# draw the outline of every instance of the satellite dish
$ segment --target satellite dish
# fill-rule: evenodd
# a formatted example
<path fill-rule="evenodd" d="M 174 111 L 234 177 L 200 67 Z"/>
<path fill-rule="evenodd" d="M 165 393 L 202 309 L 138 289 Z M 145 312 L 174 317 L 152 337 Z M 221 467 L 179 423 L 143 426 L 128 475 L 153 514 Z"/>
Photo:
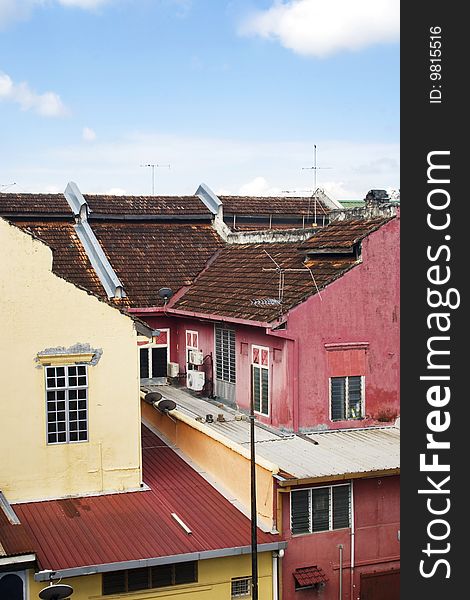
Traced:
<path fill-rule="evenodd" d="M 150 392 L 145 395 L 144 400 L 147 403 L 152 405 L 156 402 L 157 402 L 162 399 L 162 394 L 158 392 Z"/>
<path fill-rule="evenodd" d="M 59 584 L 55 585 L 51 585 L 43 589 L 39 593 L 39 597 L 43 600 L 62 600 L 68 597 L 73 594 L 73 589 L 71 586 L 63 584 Z"/>
<path fill-rule="evenodd" d="M 158 294 L 162 299 L 166 301 L 170 299 L 172 297 L 173 293 L 172 289 L 167 287 L 163 287 L 159 289 Z"/>
<path fill-rule="evenodd" d="M 176 407 L 176 403 L 172 400 L 167 398 L 163 398 L 154 402 L 153 401 L 153 406 L 160 411 L 166 413 L 171 410 L 174 410 Z"/>

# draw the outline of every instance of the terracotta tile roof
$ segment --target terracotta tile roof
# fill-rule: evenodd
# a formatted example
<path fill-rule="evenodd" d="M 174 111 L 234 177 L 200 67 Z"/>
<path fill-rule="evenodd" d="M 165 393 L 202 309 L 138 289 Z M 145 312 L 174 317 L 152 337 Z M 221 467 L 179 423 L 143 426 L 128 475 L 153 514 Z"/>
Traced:
<path fill-rule="evenodd" d="M 107 296 L 99 279 L 95 272 L 77 235 L 73 226 L 73 222 L 59 221 L 46 221 L 33 220 L 29 221 L 12 221 L 14 225 L 32 234 L 51 248 L 53 253 L 53 272 L 60 277 L 106 300 Z"/>
<path fill-rule="evenodd" d="M 285 312 L 317 291 L 310 272 L 303 264 L 303 255 L 298 249 L 298 243 L 272 243 L 265 244 L 230 245 L 224 248 L 210 266 L 204 270 L 187 292 L 174 304 L 174 308 L 203 313 L 269 322 Z M 320 289 L 340 276 L 356 264 L 355 258 L 349 257 L 331 260 L 327 256 L 312 262 L 311 268 L 316 284 Z M 281 306 L 275 303 L 279 292 L 279 276 L 274 262 L 269 257 L 266 252 L 284 269 L 295 269 L 300 271 L 286 271 L 284 275 L 284 292 Z"/>
<path fill-rule="evenodd" d="M 250 521 L 159 438 L 143 426 L 142 432 L 144 481 L 151 489 L 146 491 L 22 504 L 15 505 L 15 510 L 34 541 L 40 569 L 59 570 L 78 567 L 178 555 L 219 549 L 245 547 L 250 545 Z M 279 536 L 258 531 L 258 544 L 280 542 Z M 193 531 L 189 536 L 170 514 L 175 513 Z"/>
<path fill-rule="evenodd" d="M 298 568 L 294 570 L 293 575 L 298 584 L 299 587 L 310 587 L 316 584 L 325 583 L 329 580 L 322 569 L 316 566 L 310 566 L 308 567 Z"/>
<path fill-rule="evenodd" d="M 32 553 L 34 552 L 34 544 L 32 540 L 29 536 L 25 527 L 21 524 L 12 524 L 0 506 L 0 558 L 12 556 L 17 556 Z"/>
<path fill-rule="evenodd" d="M 93 230 L 124 287 L 131 307 L 149 307 L 162 305 L 163 301 L 158 295 L 158 290 L 163 287 L 170 287 L 175 294 L 182 286 L 190 285 L 209 260 L 222 245 L 222 241 L 210 225 L 193 224 L 133 223 L 109 223 L 93 222 Z"/>
<path fill-rule="evenodd" d="M 223 204 L 224 214 L 263 215 L 278 214 L 313 215 L 315 211 L 315 203 L 318 215 L 325 214 L 329 214 L 330 209 L 323 204 L 320 200 L 306 197 L 281 197 L 277 196 L 271 197 L 228 196 L 227 196 L 218 196 Z"/>
<path fill-rule="evenodd" d="M 317 233 L 298 247 L 313 250 L 340 248 L 352 248 L 355 244 L 390 220 L 390 219 L 377 218 L 379 219 L 342 221 L 337 221 L 330 223 L 327 227 L 319 229 Z"/>
<path fill-rule="evenodd" d="M 0 215 L 23 214 L 42 214 L 47 215 L 56 214 L 71 215 L 71 210 L 63 194 L 54 194 L 0 193 Z"/>
<path fill-rule="evenodd" d="M 122 215 L 204 215 L 210 216 L 211 213 L 198 196 L 126 196 L 104 195 L 95 195 L 85 194 L 84 196 L 88 203 L 91 210 L 91 214 Z"/>

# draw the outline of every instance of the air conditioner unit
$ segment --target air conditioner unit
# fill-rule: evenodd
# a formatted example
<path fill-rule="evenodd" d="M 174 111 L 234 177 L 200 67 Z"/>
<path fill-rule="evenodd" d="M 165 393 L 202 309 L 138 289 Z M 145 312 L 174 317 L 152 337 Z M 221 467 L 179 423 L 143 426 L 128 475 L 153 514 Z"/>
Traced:
<path fill-rule="evenodd" d="M 193 365 L 202 365 L 203 363 L 203 352 L 198 350 L 190 350 L 189 353 L 189 357 L 188 362 Z"/>
<path fill-rule="evenodd" d="M 189 370 L 187 373 L 187 387 L 195 391 L 200 391 L 203 389 L 205 381 L 205 374 L 203 371 Z"/>
<path fill-rule="evenodd" d="M 167 376 L 170 377 L 178 377 L 180 368 L 179 363 L 173 362 L 169 362 L 167 366 Z"/>

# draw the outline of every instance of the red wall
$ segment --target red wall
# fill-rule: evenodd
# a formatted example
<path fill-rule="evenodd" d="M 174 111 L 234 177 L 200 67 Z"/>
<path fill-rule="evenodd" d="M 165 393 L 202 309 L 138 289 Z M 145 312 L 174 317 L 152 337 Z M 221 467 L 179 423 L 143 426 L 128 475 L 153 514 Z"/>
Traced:
<path fill-rule="evenodd" d="M 292 310 L 289 316 L 287 333 L 298 339 L 299 353 L 299 411 L 298 420 L 300 428 L 323 425 L 328 429 L 361 426 L 393 420 L 399 413 L 399 221 L 397 217 L 363 240 L 362 251 L 362 262 L 321 292 L 321 297 L 317 294 Z M 343 365 L 343 375 L 365 375 L 365 420 L 330 421 L 329 416 L 329 377 L 341 375 L 340 359 L 335 357 L 336 352 L 325 350 L 325 344 L 347 343 L 368 342 L 366 349 L 350 351 L 349 364 Z M 353 372 L 360 369 L 365 364 L 365 373 Z M 292 425 L 280 421 L 279 425 Z"/>
<path fill-rule="evenodd" d="M 361 427 L 393 421 L 399 413 L 399 221 L 397 217 L 365 238 L 362 247 L 362 262 L 321 292 L 295 308 L 289 313 L 286 330 L 269 336 L 262 327 L 241 325 L 231 325 L 236 331 L 236 403 L 242 408 L 249 410 L 251 388 L 251 344 L 269 347 L 270 353 L 270 413 L 268 417 L 259 416 L 260 420 L 278 427 L 292 429 Z M 329 377 L 365 375 L 365 418 L 331 422 L 329 412 Z M 171 360 L 180 363 L 181 371 L 185 371 L 185 329 L 199 331 L 199 346 L 205 355 L 214 354 L 214 324 L 207 321 L 178 317 L 152 317 L 141 315 L 152 327 L 171 327 Z M 205 361 L 206 379 L 212 379 L 210 362 Z M 334 344 L 342 344 L 340 351 Z"/>
<path fill-rule="evenodd" d="M 295 591 L 293 573 L 296 568 L 314 566 L 320 567 L 328 577 L 328 581 L 319 595 L 323 600 L 337 600 L 339 596 L 339 544 L 343 544 L 343 600 L 357 600 L 360 596 L 360 577 L 362 573 L 383 572 L 399 568 L 399 476 L 354 480 L 353 489 L 355 530 L 353 583 L 351 579 L 351 528 L 332 531 L 292 536 L 290 532 L 290 494 L 283 494 L 283 537 L 288 543 L 282 563 L 282 576 L 283 600 L 301 600 L 305 598 L 317 597 L 313 590 Z M 351 591 L 351 582 L 355 586 Z"/>

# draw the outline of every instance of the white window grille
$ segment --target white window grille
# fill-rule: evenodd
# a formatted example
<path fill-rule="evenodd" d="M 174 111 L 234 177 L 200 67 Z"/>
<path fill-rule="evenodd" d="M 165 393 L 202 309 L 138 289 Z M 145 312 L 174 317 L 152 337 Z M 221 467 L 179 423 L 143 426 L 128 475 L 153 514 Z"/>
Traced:
<path fill-rule="evenodd" d="M 236 383 L 235 356 L 235 331 L 218 327 L 215 327 L 215 334 L 216 366 L 216 379 L 230 383 Z"/>
<path fill-rule="evenodd" d="M 247 598 L 251 597 L 251 577 L 245 577 L 243 578 L 235 578 L 231 580 L 231 599 L 238 598 Z"/>
<path fill-rule="evenodd" d="M 46 403 L 47 425 L 47 443 L 52 444 L 88 441 L 88 388 L 87 365 L 46 366 Z"/>

